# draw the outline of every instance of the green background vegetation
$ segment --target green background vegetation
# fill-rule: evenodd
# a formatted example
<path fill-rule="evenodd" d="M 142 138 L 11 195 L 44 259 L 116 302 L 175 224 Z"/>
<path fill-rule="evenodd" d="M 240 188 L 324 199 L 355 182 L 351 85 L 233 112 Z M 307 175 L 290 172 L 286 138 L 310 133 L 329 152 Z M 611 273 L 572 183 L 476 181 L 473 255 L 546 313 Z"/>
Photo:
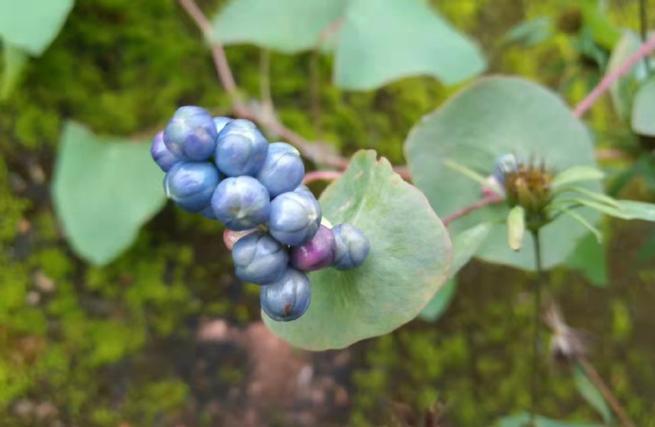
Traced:
<path fill-rule="evenodd" d="M 241 419 L 243 407 L 256 407 L 271 425 L 303 425 L 299 407 L 254 402 L 245 388 L 254 366 L 239 344 L 201 344 L 195 338 L 202 319 L 220 317 L 241 332 L 259 318 L 256 288 L 237 284 L 216 224 L 167 205 L 142 231 L 131 249 L 107 267 L 90 267 L 75 256 L 61 236 L 50 199 L 49 184 L 61 128 L 68 118 L 84 123 L 97 133 L 141 137 L 155 133 L 179 104 L 203 104 L 219 115 L 229 113 L 229 100 L 216 81 L 210 57 L 196 29 L 174 1 L 79 0 L 54 44 L 39 58 L 30 60 L 16 90 L 0 109 L 0 425 L 74 425 L 87 426 L 144 425 L 215 425 Z M 323 425 L 403 425 L 437 406 L 453 425 L 488 425 L 501 416 L 523 410 L 530 404 L 527 389 L 530 365 L 530 276 L 507 268 L 474 263 L 463 269 L 458 293 L 446 316 L 435 324 L 417 320 L 389 335 L 363 342 L 341 352 L 290 354 L 327 372 L 348 394 L 348 404 L 313 412 L 313 422 Z M 591 287 L 582 275 L 562 269 L 550 273 L 551 289 L 570 323 L 594 336 L 591 359 L 639 426 L 655 426 L 655 311 L 655 266 L 638 253 L 653 225 L 608 222 L 609 287 Z M 346 155 L 361 147 L 374 148 L 395 163 L 403 163 L 402 142 L 413 124 L 458 89 L 444 87 L 431 78 L 410 78 L 369 93 L 344 92 L 330 85 L 331 58 L 308 53 L 294 56 L 271 54 L 271 92 L 283 122 L 305 136 L 329 141 Z M 460 29 L 479 40 L 490 61 L 490 71 L 526 76 L 555 89 L 573 105 L 597 83 L 613 42 L 611 31 L 599 31 L 600 37 L 584 21 L 577 2 L 465 1 L 439 2 L 439 10 Z M 576 392 L 569 369 L 544 361 L 546 377 L 540 390 L 539 412 L 554 418 L 594 420 L 598 417 Z M 587 116 L 599 144 L 638 152 L 639 142 L 613 112 L 606 98 Z M 246 46 L 227 49 L 239 84 L 249 94 L 258 95 L 260 50 Z M 554 34 L 536 45 L 499 43 L 508 30 L 523 20 L 549 15 L 554 25 Z M 618 27 L 638 28 L 637 2 L 613 0 L 609 20 Z M 648 182 L 637 178 L 621 191 L 636 199 L 654 198 Z M 200 6 L 211 11 L 221 2 L 204 1 Z M 345 367 L 335 367 L 339 358 L 348 357 Z"/>

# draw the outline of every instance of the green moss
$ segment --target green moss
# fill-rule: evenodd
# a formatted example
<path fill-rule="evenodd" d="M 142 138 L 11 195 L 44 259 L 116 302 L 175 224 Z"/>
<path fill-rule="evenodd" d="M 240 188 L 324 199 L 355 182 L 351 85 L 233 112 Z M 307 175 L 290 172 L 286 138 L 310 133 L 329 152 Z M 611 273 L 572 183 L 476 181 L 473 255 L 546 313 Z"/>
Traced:
<path fill-rule="evenodd" d="M 190 410 L 201 425 L 213 425 L 212 412 L 195 406 L 201 398 L 178 366 L 194 363 L 195 328 L 201 317 L 219 316 L 243 326 L 259 318 L 258 288 L 238 286 L 232 274 L 230 256 L 221 244 L 222 230 L 213 222 L 168 206 L 144 228 L 134 246 L 108 267 L 91 268 L 76 258 L 64 241 L 48 197 L 47 183 L 51 177 L 60 131 L 65 120 L 75 119 L 99 133 L 148 136 L 160 128 L 179 104 L 203 104 L 217 113 L 229 113 L 229 99 L 217 83 L 210 56 L 195 27 L 173 1 L 78 0 L 61 34 L 42 57 L 30 60 L 19 87 L 0 108 L 0 418 L 9 426 L 33 425 L 32 421 L 17 417 L 11 406 L 24 397 L 53 402 L 63 425 L 118 426 L 175 425 Z M 529 278 L 500 269 L 483 269 L 462 278 L 462 289 L 448 315 L 435 326 L 416 322 L 392 334 L 353 347 L 351 424 L 356 425 L 386 425 L 392 417 L 391 402 L 403 402 L 419 413 L 442 402 L 453 425 L 489 425 L 497 416 L 527 407 L 531 306 L 525 295 Z M 410 78 L 369 93 L 347 93 L 330 85 L 332 58 L 307 54 L 292 56 L 271 54 L 272 95 L 282 121 L 308 138 L 326 140 L 347 155 L 360 148 L 375 148 L 396 163 L 403 163 L 402 141 L 418 118 L 435 108 L 459 88 L 445 88 L 431 78 Z M 541 45 L 530 48 L 497 46 L 497 39 L 512 25 L 526 17 L 558 16 L 560 0 L 515 6 L 515 1 L 435 2 L 449 20 L 479 38 L 491 58 L 491 71 L 520 73 L 559 90 L 571 103 L 580 99 L 599 78 L 599 69 L 585 65 L 572 35 L 558 34 Z M 601 370 L 639 425 L 647 425 L 654 412 L 646 396 L 655 386 L 651 347 L 627 353 L 622 347 L 634 344 L 637 326 L 629 303 L 621 296 L 594 317 L 601 319 L 594 330 L 600 335 L 611 330 L 611 342 L 600 350 Z M 566 371 L 552 371 L 544 382 L 540 410 L 551 416 L 571 415 L 593 420 L 594 415 L 577 394 Z M 259 95 L 259 50 L 252 47 L 229 47 L 228 55 L 245 97 Z M 594 109 L 590 118 L 602 145 L 616 140 L 605 131 L 620 126 L 606 106 Z M 219 384 L 236 386 L 247 378 L 245 357 L 213 370 Z M 554 287 L 575 313 L 588 305 L 586 291 L 571 292 L 568 274 Z M 31 177 L 30 166 L 36 165 L 46 172 L 46 185 Z M 52 291 L 38 288 L 36 273 L 53 282 Z M 210 0 L 200 3 L 207 11 L 222 2 Z M 637 22 L 614 14 L 625 25 Z M 285 418 L 276 414 L 275 422 L 285 426 Z"/>

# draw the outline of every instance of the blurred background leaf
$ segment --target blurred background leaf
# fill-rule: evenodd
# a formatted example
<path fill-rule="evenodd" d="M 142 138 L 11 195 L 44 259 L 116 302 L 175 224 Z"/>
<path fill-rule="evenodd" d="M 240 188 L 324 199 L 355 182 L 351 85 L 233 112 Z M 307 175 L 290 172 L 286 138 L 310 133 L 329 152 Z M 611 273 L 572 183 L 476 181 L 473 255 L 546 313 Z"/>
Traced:
<path fill-rule="evenodd" d="M 335 84 L 342 88 L 354 90 L 370 90 L 404 77 L 419 75 L 431 75 L 447 85 L 455 84 L 481 73 L 486 67 L 485 61 L 479 48 L 468 38 L 457 31 L 422 0 L 353 0 L 347 10 L 336 53 L 334 76 Z"/>
<path fill-rule="evenodd" d="M 646 136 L 655 137 L 655 78 L 652 78 L 641 85 L 636 94 L 634 100 L 631 119 L 632 121 L 632 128 L 635 133 Z"/>
<path fill-rule="evenodd" d="M 293 53 L 318 48 L 321 37 L 321 33 L 343 16 L 347 0 L 278 0 L 274 1 L 262 0 L 233 0 L 223 7 L 213 19 L 215 37 L 226 45 L 248 43 L 286 53 Z"/>
<path fill-rule="evenodd" d="M 450 169 L 444 162 L 453 160 L 483 175 L 492 174 L 495 160 L 501 155 L 511 153 L 542 162 L 558 172 L 573 166 L 595 166 L 592 142 L 583 124 L 573 117 L 568 107 L 556 95 L 533 83 L 515 78 L 494 77 L 481 80 L 467 87 L 436 111 L 423 118 L 408 135 L 405 145 L 405 151 L 414 182 L 426 195 L 439 215 L 449 215 L 461 207 L 470 205 L 481 197 L 480 184 Z M 483 260 L 530 270 L 534 269 L 534 259 L 531 236 L 527 235 L 523 243 L 526 250 L 515 252 L 508 247 L 506 221 L 508 210 L 506 203 L 481 209 L 452 223 L 450 227 L 455 232 L 481 222 L 493 222 L 494 227 L 476 255 Z M 587 230 L 571 219 L 563 217 L 542 229 L 544 266 L 550 268 L 563 262 L 574 250 L 578 240 L 587 234 Z M 585 218 L 594 224 L 598 221 L 599 215 L 581 210 Z M 595 190 L 601 187 L 596 183 L 587 183 Z M 550 124 L 547 128 L 543 126 L 544 121 Z"/>
<path fill-rule="evenodd" d="M 600 392 L 587 376 L 580 366 L 576 366 L 574 370 L 574 378 L 577 389 L 584 398 L 602 417 L 605 423 L 611 426 L 612 420 L 612 414 L 605 400 Z"/>
<path fill-rule="evenodd" d="M 80 125 L 70 122 L 63 129 L 52 188 L 57 214 L 64 228 L 67 239 L 78 255 L 94 264 L 102 265 L 112 261 L 133 242 L 141 226 L 162 208 L 165 200 L 162 184 L 163 174 L 151 160 L 148 142 L 137 142 L 116 138 L 98 137 Z"/>
<path fill-rule="evenodd" d="M 0 0 L 0 38 L 12 45 L 22 49 L 33 56 L 40 56 L 58 34 L 74 4 L 74 0 L 22 0 L 18 1 L 10 0 Z"/>

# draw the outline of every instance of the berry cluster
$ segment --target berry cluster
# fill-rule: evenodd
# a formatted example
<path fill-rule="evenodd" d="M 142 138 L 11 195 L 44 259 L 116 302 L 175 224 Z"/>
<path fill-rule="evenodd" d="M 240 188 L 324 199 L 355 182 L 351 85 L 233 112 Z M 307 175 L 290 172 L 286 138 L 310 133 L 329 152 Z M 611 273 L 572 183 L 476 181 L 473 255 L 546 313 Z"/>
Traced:
<path fill-rule="evenodd" d="M 236 276 L 241 280 L 261 285 L 260 298 L 262 308 L 269 317 L 281 321 L 294 320 L 304 314 L 310 303 L 311 290 L 307 272 L 330 266 L 340 269 L 349 269 L 361 265 L 369 253 L 369 241 L 360 230 L 350 224 L 341 224 L 331 228 L 323 225 L 320 205 L 313 194 L 302 183 L 305 171 L 299 152 L 287 143 L 269 143 L 253 123 L 247 120 L 213 117 L 205 109 L 195 106 L 184 106 L 177 110 L 163 132 L 158 133 L 152 141 L 151 152 L 153 159 L 166 174 L 164 184 L 166 195 L 187 211 L 199 213 L 209 218 L 221 221 L 230 232 L 228 247 L 232 250 Z"/>

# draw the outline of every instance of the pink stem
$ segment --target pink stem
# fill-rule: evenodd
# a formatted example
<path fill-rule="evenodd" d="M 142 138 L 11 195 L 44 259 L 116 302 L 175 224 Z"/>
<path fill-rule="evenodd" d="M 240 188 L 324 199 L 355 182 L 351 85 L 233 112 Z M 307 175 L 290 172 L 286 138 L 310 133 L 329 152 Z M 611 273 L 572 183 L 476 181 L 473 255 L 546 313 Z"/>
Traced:
<path fill-rule="evenodd" d="M 312 171 L 307 173 L 304 178 L 303 183 L 308 184 L 317 181 L 332 181 L 337 179 L 342 176 L 343 172 L 328 170 L 330 171 Z"/>
<path fill-rule="evenodd" d="M 464 216 L 474 211 L 490 205 L 500 203 L 505 199 L 502 196 L 495 193 L 490 194 L 484 196 L 484 197 L 470 205 L 464 207 L 443 219 L 444 225 L 448 226 L 451 222 Z"/>
<path fill-rule="evenodd" d="M 604 94 L 618 79 L 627 73 L 641 60 L 650 54 L 655 50 L 655 34 L 649 39 L 644 44 L 613 72 L 606 74 L 599 84 L 577 105 L 573 113 L 575 117 L 580 118 L 590 109 L 600 96 Z"/>

